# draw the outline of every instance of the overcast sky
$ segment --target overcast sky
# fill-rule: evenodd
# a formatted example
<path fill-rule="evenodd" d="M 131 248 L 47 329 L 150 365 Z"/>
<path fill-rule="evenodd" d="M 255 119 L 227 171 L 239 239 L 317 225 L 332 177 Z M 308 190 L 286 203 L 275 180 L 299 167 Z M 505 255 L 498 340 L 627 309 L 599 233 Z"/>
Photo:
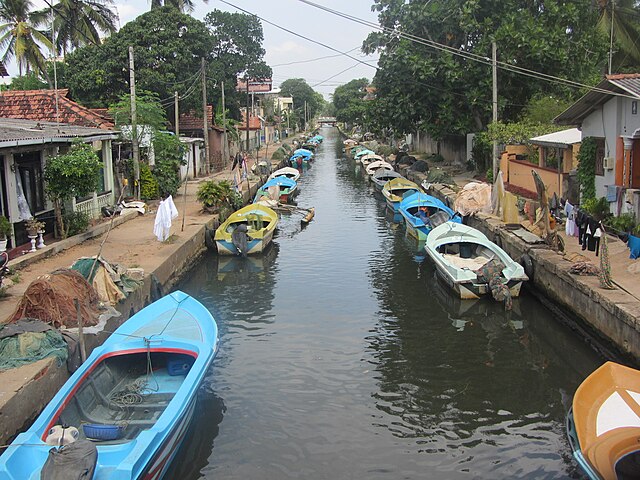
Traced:
<path fill-rule="evenodd" d="M 348 52 L 355 59 L 340 55 L 334 51 L 263 22 L 265 57 L 266 62 L 273 68 L 273 81 L 275 87 L 288 78 L 303 78 L 317 91 L 321 93 L 328 99 L 337 86 L 356 78 L 367 77 L 370 81 L 376 72 L 374 68 L 357 62 L 356 58 L 375 66 L 377 56 L 363 56 L 359 47 L 372 29 L 352 21 L 324 11 L 296 0 L 229 0 L 229 2 L 266 20 L 342 52 Z M 372 0 L 313 0 L 318 4 L 367 21 L 377 23 L 377 15 L 371 11 Z M 115 0 L 121 26 L 150 9 L 150 2 L 146 0 Z M 196 7 L 192 14 L 195 18 L 202 19 L 211 10 L 239 11 L 218 0 L 211 0 L 206 4 L 200 0 L 195 0 Z M 17 67 L 8 64 L 9 74 L 17 75 Z M 43 0 L 35 0 L 34 4 L 45 6 Z M 314 60 L 328 55 L 332 57 Z"/>

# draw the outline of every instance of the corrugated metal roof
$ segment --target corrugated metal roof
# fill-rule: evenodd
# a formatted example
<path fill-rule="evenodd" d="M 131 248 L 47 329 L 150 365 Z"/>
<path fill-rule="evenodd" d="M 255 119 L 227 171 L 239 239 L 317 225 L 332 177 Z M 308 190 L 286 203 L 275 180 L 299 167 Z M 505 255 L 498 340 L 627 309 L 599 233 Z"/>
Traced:
<path fill-rule="evenodd" d="M 577 128 L 572 128 L 536 137 L 530 139 L 530 143 L 537 145 L 562 148 L 568 146 L 579 143 L 581 142 L 582 132 Z"/>
<path fill-rule="evenodd" d="M 0 147 L 37 144 L 53 142 L 63 142 L 67 143 L 76 138 L 90 139 L 96 137 L 117 138 L 118 134 L 117 130 L 111 130 L 96 128 L 46 122 L 40 122 L 27 120 L 0 118 Z"/>
<path fill-rule="evenodd" d="M 640 74 L 620 74 L 608 76 L 604 79 L 596 86 L 554 119 L 554 122 L 561 125 L 580 125 L 587 116 L 598 107 L 606 102 L 615 94 L 620 94 L 629 95 L 640 99 Z"/>

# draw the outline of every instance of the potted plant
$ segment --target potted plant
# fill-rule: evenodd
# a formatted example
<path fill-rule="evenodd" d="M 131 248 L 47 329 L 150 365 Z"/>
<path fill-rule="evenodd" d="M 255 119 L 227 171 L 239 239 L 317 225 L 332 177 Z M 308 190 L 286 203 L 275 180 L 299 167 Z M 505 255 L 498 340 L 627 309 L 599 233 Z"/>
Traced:
<path fill-rule="evenodd" d="M 7 241 L 12 232 L 12 226 L 10 222 L 4 215 L 0 215 L 0 252 L 6 251 Z"/>
<path fill-rule="evenodd" d="M 25 226 L 27 233 L 28 237 L 33 237 L 37 236 L 39 232 L 44 231 L 45 227 L 45 223 L 38 220 L 34 217 L 25 221 Z"/>

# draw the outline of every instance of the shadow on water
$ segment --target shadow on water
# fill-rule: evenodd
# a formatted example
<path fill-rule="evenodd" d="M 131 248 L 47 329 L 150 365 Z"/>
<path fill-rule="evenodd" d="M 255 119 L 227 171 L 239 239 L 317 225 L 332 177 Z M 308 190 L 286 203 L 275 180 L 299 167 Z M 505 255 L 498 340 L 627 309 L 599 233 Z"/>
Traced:
<path fill-rule="evenodd" d="M 342 159 L 340 138 L 328 128 L 313 166 L 300 179 L 299 205 L 316 207 L 316 218 L 303 230 L 297 215 L 283 217 L 271 251 L 248 259 L 205 257 L 179 287 L 201 300 L 212 312 L 220 328 L 220 350 L 205 384 L 192 430 L 175 464 L 170 478 L 285 479 L 369 478 L 565 478 L 575 474 L 562 423 L 574 389 L 601 359 L 528 293 L 515 301 L 512 313 L 488 299 L 465 301 L 455 297 L 437 278 L 423 247 L 408 236 L 351 160 Z"/>

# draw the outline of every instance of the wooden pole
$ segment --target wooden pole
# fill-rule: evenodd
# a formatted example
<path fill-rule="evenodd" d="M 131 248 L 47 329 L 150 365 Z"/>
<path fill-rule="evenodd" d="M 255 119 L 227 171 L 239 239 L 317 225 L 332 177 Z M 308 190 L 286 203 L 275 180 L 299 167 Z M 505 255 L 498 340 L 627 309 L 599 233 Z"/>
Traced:
<path fill-rule="evenodd" d="M 134 195 L 136 200 L 140 200 L 140 155 L 137 131 L 137 120 L 136 101 L 135 78 L 134 55 L 133 47 L 129 46 L 129 62 L 130 84 L 131 108 L 131 130 L 133 153 L 134 175 Z"/>
<path fill-rule="evenodd" d="M 80 307 L 79 300 L 76 298 L 74 302 L 76 309 L 78 329 L 78 333 L 80 349 L 81 359 L 83 363 L 86 359 L 86 349 L 84 336 L 83 331 L 83 324 Z"/>
<path fill-rule="evenodd" d="M 492 81 L 493 105 L 492 120 L 494 124 L 498 122 L 498 104 L 497 81 L 497 46 L 494 40 L 492 43 Z M 493 160 L 492 164 L 493 182 L 497 178 L 498 170 L 498 147 L 497 140 L 493 140 Z"/>
<path fill-rule="evenodd" d="M 176 136 L 179 140 L 179 96 L 177 91 L 174 91 L 174 112 L 175 134 Z"/>
<path fill-rule="evenodd" d="M 224 82 L 221 82 L 221 93 L 222 107 L 223 129 L 223 144 L 222 148 L 223 162 L 223 168 L 226 168 L 229 157 L 227 153 L 228 143 L 227 137 L 226 120 L 226 110 L 225 97 Z"/>
<path fill-rule="evenodd" d="M 202 88 L 203 116 L 203 135 L 204 139 L 206 164 L 205 169 L 206 172 L 209 173 L 210 156 L 209 137 L 207 113 L 207 104 L 206 83 L 206 79 L 205 60 L 203 57 L 201 60 Z"/>

